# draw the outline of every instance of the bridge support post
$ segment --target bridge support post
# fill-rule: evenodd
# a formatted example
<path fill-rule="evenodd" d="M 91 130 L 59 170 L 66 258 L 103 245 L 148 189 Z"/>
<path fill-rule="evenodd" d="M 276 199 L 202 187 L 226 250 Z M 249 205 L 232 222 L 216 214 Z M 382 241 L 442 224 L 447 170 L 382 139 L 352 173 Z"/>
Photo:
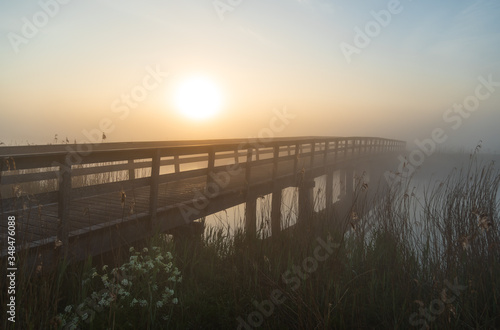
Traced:
<path fill-rule="evenodd" d="M 245 209 L 245 234 L 247 238 L 252 239 L 256 237 L 256 215 L 257 201 L 256 196 L 248 195 L 247 197 Z"/>
<path fill-rule="evenodd" d="M 336 203 L 335 212 L 337 222 L 342 223 L 346 219 L 350 212 L 354 198 L 354 170 L 350 168 L 340 170 L 340 184 L 341 182 L 340 191 L 340 200 Z"/>
<path fill-rule="evenodd" d="M 299 186 L 299 211 L 298 224 L 307 222 L 307 220 L 310 220 L 313 213 L 314 207 L 313 202 L 314 204 L 314 198 L 313 189 L 315 186 L 314 180 L 304 180 Z"/>
<path fill-rule="evenodd" d="M 278 167 L 280 147 L 276 144 L 273 151 L 273 171 L 272 175 L 273 181 L 272 206 L 271 213 L 271 234 L 274 239 L 278 237 L 281 230 L 281 209 L 282 195 L 282 191 L 281 187 L 277 183 L 278 171 Z"/>
<path fill-rule="evenodd" d="M 326 171 L 326 188 L 325 190 L 326 204 L 325 206 L 327 215 L 330 216 L 333 214 L 333 184 L 334 168 L 332 167 L 333 168 L 328 168 Z"/>
<path fill-rule="evenodd" d="M 159 151 L 160 150 L 156 150 L 152 156 L 151 180 L 150 185 L 149 206 L 149 210 L 150 218 L 147 224 L 149 230 L 152 231 L 153 229 L 153 225 L 156 224 L 157 213 L 158 203 L 159 179 L 160 169 L 160 163 L 161 157 Z"/>
<path fill-rule="evenodd" d="M 345 176 L 346 190 L 345 192 L 347 199 L 352 199 L 354 190 L 354 170 L 352 169 L 347 169 L 345 172 Z"/>
<path fill-rule="evenodd" d="M 278 236 L 281 231 L 281 213 L 282 193 L 282 189 L 280 188 L 275 188 L 272 197 L 271 221 L 271 229 L 272 237 L 275 238 Z"/>
<path fill-rule="evenodd" d="M 58 216 L 59 220 L 57 232 L 57 239 L 61 241 L 55 243 L 57 248 L 62 242 L 62 250 L 65 254 L 68 251 L 69 237 L 70 205 L 72 185 L 71 180 L 71 165 L 61 165 L 60 168 L 59 178 L 58 199 Z"/>

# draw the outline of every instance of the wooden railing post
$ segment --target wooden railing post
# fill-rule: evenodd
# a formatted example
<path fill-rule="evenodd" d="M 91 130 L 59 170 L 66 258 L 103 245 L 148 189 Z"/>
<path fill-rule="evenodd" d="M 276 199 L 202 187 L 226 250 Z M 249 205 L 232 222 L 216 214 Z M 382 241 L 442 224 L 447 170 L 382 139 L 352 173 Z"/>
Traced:
<path fill-rule="evenodd" d="M 252 148 L 248 148 L 247 151 L 247 155 L 245 167 L 245 184 L 247 192 L 248 194 L 249 185 L 250 187 L 251 169 L 251 165 L 253 154 L 253 150 Z"/>
<path fill-rule="evenodd" d="M 64 252 L 68 252 L 69 234 L 70 206 L 71 198 L 71 191 L 72 187 L 71 178 L 71 165 L 65 164 L 64 165 L 60 165 L 59 172 L 58 204 L 58 221 L 57 239 L 60 241 L 56 243 L 55 247 L 59 247 L 62 242 L 62 248 Z"/>
<path fill-rule="evenodd" d="M 214 152 L 213 148 L 210 148 L 208 155 L 207 175 L 206 181 L 206 185 L 207 189 L 210 183 L 211 184 L 213 181 L 213 173 L 215 165 L 215 150 Z"/>
<path fill-rule="evenodd" d="M 324 144 L 325 142 L 324 146 L 325 144 L 324 153 L 324 165 L 326 168 L 327 164 L 327 161 L 329 149 L 329 141 L 325 141 Z"/>
<path fill-rule="evenodd" d="M 311 145 L 311 153 L 310 168 L 313 169 L 314 167 L 315 150 L 316 143 L 314 142 L 312 142 Z"/>
<path fill-rule="evenodd" d="M 337 161 L 337 157 L 339 152 L 339 140 L 335 140 L 335 161 Z"/>
<path fill-rule="evenodd" d="M 297 143 L 295 147 L 294 168 L 293 172 L 296 176 L 298 172 L 298 163 L 300 151 L 300 144 Z"/>
<path fill-rule="evenodd" d="M 174 158 L 174 171 L 175 173 L 179 173 L 180 171 L 180 166 L 179 155 L 175 155 Z"/>
<path fill-rule="evenodd" d="M 135 164 L 133 159 L 129 159 L 128 162 L 128 164 L 132 167 L 130 167 L 128 172 L 129 178 L 130 181 L 135 180 L 135 171 L 134 164 Z"/>
<path fill-rule="evenodd" d="M 279 145 L 275 145 L 277 146 L 274 146 L 273 155 L 273 170 L 272 177 L 273 181 L 275 181 L 277 177 L 278 170 L 279 154 L 280 150 L 280 146 Z"/>
<path fill-rule="evenodd" d="M 150 219 L 148 225 L 149 229 L 152 230 L 154 223 L 155 225 L 158 206 L 159 177 L 160 173 L 160 162 L 161 158 L 159 149 L 156 149 L 153 154 L 152 158 L 151 179 L 150 185 L 149 208 Z"/>
<path fill-rule="evenodd" d="M 239 163 L 239 149 L 235 149 L 234 152 L 234 159 L 235 165 L 238 165 Z"/>

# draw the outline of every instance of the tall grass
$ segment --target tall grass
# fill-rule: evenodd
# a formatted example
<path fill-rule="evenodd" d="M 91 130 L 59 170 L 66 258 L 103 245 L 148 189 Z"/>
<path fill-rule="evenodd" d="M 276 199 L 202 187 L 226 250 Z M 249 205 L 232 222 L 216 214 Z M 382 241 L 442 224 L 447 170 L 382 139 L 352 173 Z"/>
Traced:
<path fill-rule="evenodd" d="M 497 195 L 500 184 L 500 174 L 493 164 L 482 164 L 473 156 L 468 166 L 460 170 L 455 170 L 443 181 L 426 184 L 421 193 L 410 178 L 389 189 L 371 184 L 368 188 L 360 178 L 352 203 L 347 210 L 337 210 L 332 214 L 322 211 L 312 213 L 307 224 L 300 224 L 276 237 L 267 237 L 266 219 L 262 219 L 262 239 L 248 239 L 243 231 L 222 227 L 209 227 L 199 239 L 169 239 L 163 234 L 159 234 L 135 249 L 158 247 L 162 256 L 172 252 L 174 264 L 184 279 L 175 286 L 176 305 L 170 307 L 168 321 L 150 313 L 146 325 L 150 328 L 205 329 L 246 327 L 307 329 L 354 328 L 479 329 L 500 328 L 500 236 Z M 106 260 L 95 260 L 77 265 L 63 265 L 51 275 L 25 277 L 19 284 L 20 298 L 18 319 L 23 328 L 61 328 L 66 306 L 78 306 L 93 293 L 90 287 L 82 284 L 91 268 L 101 269 L 105 263 L 111 268 L 126 264 L 135 252 L 121 254 Z M 127 313 L 114 312 L 114 318 L 102 317 L 96 324 L 81 322 L 78 326 L 82 328 L 108 327 L 113 329 L 132 328 L 126 324 L 129 316 L 141 311 L 127 308 Z M 139 283 L 138 292 L 144 292 L 152 283 Z M 263 212 L 268 214 L 268 203 L 262 203 Z M 2 327 L 7 328 L 10 324 L 3 322 Z"/>

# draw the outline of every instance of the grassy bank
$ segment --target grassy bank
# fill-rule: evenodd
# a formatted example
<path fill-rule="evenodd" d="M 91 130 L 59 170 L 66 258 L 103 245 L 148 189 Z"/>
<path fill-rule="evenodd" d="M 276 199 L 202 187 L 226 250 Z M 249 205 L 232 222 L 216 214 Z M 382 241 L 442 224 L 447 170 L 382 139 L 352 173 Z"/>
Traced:
<path fill-rule="evenodd" d="M 16 328 L 30 329 L 49 328 L 154 328 L 204 329 L 219 328 L 321 328 L 482 329 L 500 328 L 500 235 L 497 199 L 500 177 L 493 164 L 479 164 L 474 157 L 467 168 L 453 171 L 444 181 L 429 183 L 418 193 L 411 180 L 403 180 L 391 189 L 381 189 L 374 193 L 376 199 L 365 198 L 366 193 L 376 189 L 374 183 L 364 187 L 361 183 L 347 217 L 322 212 L 311 215 L 310 221 L 271 240 L 247 240 L 241 231 L 231 236 L 229 228 L 208 228 L 202 239 L 176 242 L 159 235 L 131 250 L 126 249 L 85 263 L 69 265 L 61 263 L 57 271 L 50 274 L 33 272 L 18 278 Z M 6 291 L 2 288 L 2 303 L 4 307 Z M 3 321 L 2 328 L 9 328 L 10 323 Z"/>

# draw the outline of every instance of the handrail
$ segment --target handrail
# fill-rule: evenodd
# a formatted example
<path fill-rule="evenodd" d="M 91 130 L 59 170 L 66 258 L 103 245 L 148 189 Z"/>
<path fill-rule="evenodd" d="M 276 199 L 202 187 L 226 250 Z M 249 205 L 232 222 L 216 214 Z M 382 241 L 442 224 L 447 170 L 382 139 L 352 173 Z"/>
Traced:
<path fill-rule="evenodd" d="M 271 160 L 277 156 L 279 160 L 298 159 L 296 155 L 311 156 L 311 162 L 323 148 L 323 156 L 325 160 L 330 152 L 344 156 L 354 155 L 355 151 L 359 154 L 368 150 L 379 151 L 391 151 L 404 148 L 406 143 L 402 141 L 381 138 L 361 137 L 310 137 L 306 138 L 284 138 L 266 142 L 254 142 L 246 140 L 219 140 L 214 144 L 193 144 L 166 146 L 150 148 L 147 142 L 148 148 L 115 148 L 96 150 L 86 155 L 77 153 L 58 151 L 4 155 L 0 165 L 0 185 L 17 184 L 62 178 L 61 168 L 68 168 L 71 172 L 73 177 L 123 171 L 129 171 L 128 180 L 135 180 L 135 169 L 152 169 L 153 154 L 158 154 L 160 158 L 159 166 L 174 166 L 174 173 L 181 173 L 181 165 L 193 164 L 203 162 L 209 162 L 205 168 L 209 171 L 213 169 L 216 161 L 235 158 L 235 162 L 240 163 L 240 158 L 245 156 L 249 150 L 254 150 L 255 162 L 266 163 L 262 158 L 269 154 Z M 287 147 L 288 155 L 282 156 L 280 152 L 276 153 L 274 148 Z M 15 147 L 18 151 L 22 151 L 23 147 Z M 57 149 L 62 146 L 49 146 Z M 308 152 L 303 151 L 306 144 Z M 291 149 L 295 149 L 292 156 Z"/>

